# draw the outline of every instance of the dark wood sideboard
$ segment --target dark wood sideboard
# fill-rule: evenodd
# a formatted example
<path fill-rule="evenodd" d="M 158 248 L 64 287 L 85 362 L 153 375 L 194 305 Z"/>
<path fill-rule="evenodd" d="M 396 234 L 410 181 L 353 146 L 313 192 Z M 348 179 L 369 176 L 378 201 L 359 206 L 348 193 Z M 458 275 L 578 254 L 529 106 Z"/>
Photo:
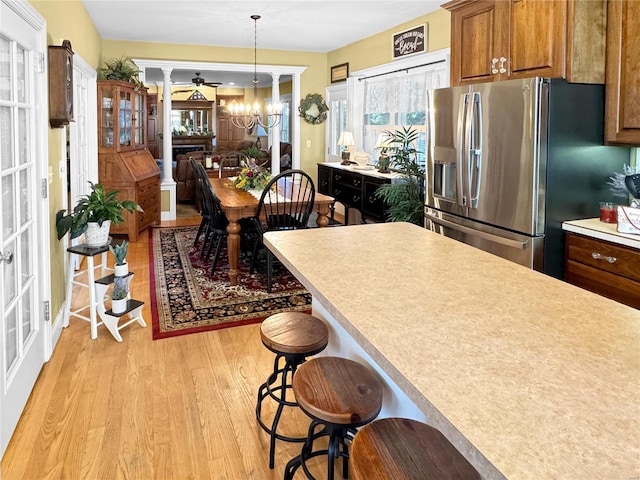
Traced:
<path fill-rule="evenodd" d="M 360 212 L 363 224 L 367 218 L 385 222 L 386 206 L 382 199 L 375 196 L 375 192 L 381 185 L 391 183 L 391 177 L 387 174 L 381 174 L 374 170 L 358 170 L 351 166 L 343 166 L 338 163 L 318 163 L 318 192 L 333 197 L 345 206 L 345 223 L 348 223 L 348 209 L 353 208 Z"/>

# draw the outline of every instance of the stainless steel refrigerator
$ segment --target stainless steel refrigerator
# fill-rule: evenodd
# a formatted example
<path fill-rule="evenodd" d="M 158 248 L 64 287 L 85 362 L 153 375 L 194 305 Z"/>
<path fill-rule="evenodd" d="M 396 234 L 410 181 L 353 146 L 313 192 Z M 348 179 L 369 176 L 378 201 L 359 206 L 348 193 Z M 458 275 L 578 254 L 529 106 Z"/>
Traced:
<path fill-rule="evenodd" d="M 615 201 L 608 189 L 607 180 L 629 160 L 629 148 L 603 146 L 604 90 L 603 85 L 570 84 L 561 79 L 531 78 L 432 90 L 428 92 L 427 137 L 427 168 L 425 198 L 425 227 L 557 278 L 562 278 L 564 266 L 564 236 L 560 226 L 564 220 L 598 217 L 600 201 Z"/>

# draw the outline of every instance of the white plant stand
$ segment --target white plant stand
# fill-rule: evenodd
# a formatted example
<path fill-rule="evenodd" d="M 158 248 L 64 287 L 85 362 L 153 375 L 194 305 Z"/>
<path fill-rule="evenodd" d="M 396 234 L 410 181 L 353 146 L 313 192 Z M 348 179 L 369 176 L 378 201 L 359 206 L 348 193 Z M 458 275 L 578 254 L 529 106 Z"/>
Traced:
<path fill-rule="evenodd" d="M 107 267 L 107 259 L 108 245 L 100 247 L 88 247 L 84 244 L 80 244 L 66 249 L 70 254 L 69 263 L 68 278 L 66 288 L 66 301 L 63 327 L 68 328 L 70 316 L 75 316 L 90 323 L 91 327 L 91 339 L 97 339 L 97 320 L 95 278 L 95 270 L 99 268 L 101 271 L 101 275 L 105 275 L 108 270 L 112 270 Z M 72 311 L 71 308 L 74 284 L 87 288 L 89 292 L 89 304 Z M 80 269 L 76 272 L 73 265 L 79 264 L 79 256 L 85 256 L 87 260 L 87 267 L 86 271 L 87 279 L 86 283 L 76 279 L 85 274 L 85 270 Z M 101 255 L 101 264 L 94 265 L 94 257 Z M 88 315 L 80 313 L 88 309 Z"/>
<path fill-rule="evenodd" d="M 111 274 L 95 280 L 95 270 L 100 269 L 102 276 L 113 269 L 107 267 L 107 258 L 108 246 L 94 248 L 81 244 L 66 249 L 70 253 L 68 278 L 66 288 L 66 294 L 67 302 L 65 307 L 64 328 L 69 327 L 69 316 L 75 316 L 90 323 L 91 333 L 91 338 L 96 339 L 98 335 L 98 326 L 104 325 L 118 342 L 123 342 L 119 330 L 137 321 L 143 327 L 147 327 L 142 315 L 142 310 L 144 302 L 132 299 L 127 300 L 127 309 L 121 314 L 115 314 L 105 306 L 106 293 L 110 285 L 114 283 L 115 275 Z M 72 311 L 71 307 L 74 284 L 87 288 L 89 292 L 89 304 Z M 87 258 L 87 283 L 76 279 L 80 276 L 85 274 L 85 270 L 81 269 L 76 272 L 73 268 L 79 255 Z M 101 255 L 101 263 L 96 265 L 93 257 Z M 124 316 L 127 320 L 123 325 L 118 325 Z M 88 315 L 83 311 L 89 310 Z M 131 271 L 128 275 L 133 276 Z"/>
<path fill-rule="evenodd" d="M 118 342 L 122 342 L 123 340 L 119 332 L 120 330 L 137 321 L 143 327 L 147 327 L 142 315 L 142 310 L 144 302 L 129 298 L 127 301 L 127 306 L 124 312 L 115 314 L 111 309 L 107 310 L 104 301 L 108 289 L 115 280 L 115 275 L 111 274 L 96 281 L 96 296 L 97 313 L 101 320 L 98 325 L 103 324 Z M 124 324 L 118 325 L 124 316 L 126 320 Z M 133 273 L 129 272 L 127 276 L 133 277 Z"/>

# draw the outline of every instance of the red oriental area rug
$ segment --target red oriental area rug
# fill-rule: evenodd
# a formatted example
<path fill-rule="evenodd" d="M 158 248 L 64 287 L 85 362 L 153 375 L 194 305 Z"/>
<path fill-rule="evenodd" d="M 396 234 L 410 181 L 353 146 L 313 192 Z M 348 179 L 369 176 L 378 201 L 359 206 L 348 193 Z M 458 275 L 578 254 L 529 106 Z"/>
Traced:
<path fill-rule="evenodd" d="M 177 227 L 173 228 L 154 228 L 150 237 L 150 269 L 152 324 L 153 340 L 259 322 L 272 314 L 287 311 L 310 311 L 311 296 L 285 267 L 274 268 L 272 294 L 266 293 L 266 273 L 258 269 L 253 275 L 249 275 L 249 261 L 241 258 L 238 286 L 229 286 L 226 248 L 221 252 L 220 259 L 213 277 L 209 276 L 213 254 L 207 262 L 200 255 L 201 240 L 197 247 L 193 246 L 198 227 Z"/>

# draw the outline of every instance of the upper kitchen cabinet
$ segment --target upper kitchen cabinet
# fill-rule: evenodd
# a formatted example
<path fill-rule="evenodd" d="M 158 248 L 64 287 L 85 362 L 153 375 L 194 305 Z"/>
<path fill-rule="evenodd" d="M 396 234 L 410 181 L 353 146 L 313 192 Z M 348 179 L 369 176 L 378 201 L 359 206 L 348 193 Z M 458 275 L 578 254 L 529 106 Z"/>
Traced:
<path fill-rule="evenodd" d="M 538 76 L 555 78 L 561 77 L 575 83 L 604 83 L 604 66 L 606 23 L 605 0 L 551 0 L 547 1 L 531 0 L 456 0 L 443 5 L 451 14 L 451 85 L 459 85 Z"/>
<path fill-rule="evenodd" d="M 610 0 L 608 4 L 606 88 L 605 143 L 612 144 L 640 145 L 640 2 L 623 0 Z"/>

